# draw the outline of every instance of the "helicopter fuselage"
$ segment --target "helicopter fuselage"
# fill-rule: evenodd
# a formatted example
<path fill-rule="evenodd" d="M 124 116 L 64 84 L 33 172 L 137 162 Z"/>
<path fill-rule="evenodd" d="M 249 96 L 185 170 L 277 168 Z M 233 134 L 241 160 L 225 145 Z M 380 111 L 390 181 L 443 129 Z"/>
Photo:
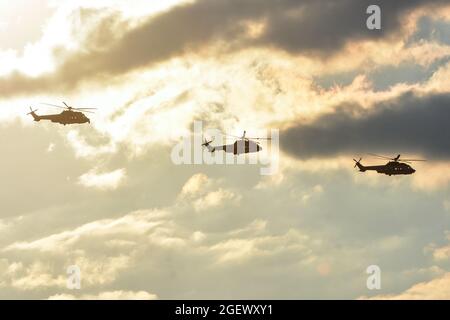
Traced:
<path fill-rule="evenodd" d="M 232 153 L 235 155 L 250 153 L 254 153 L 258 152 L 262 150 L 262 147 L 257 143 L 253 141 L 249 140 L 237 140 L 235 143 L 226 145 L 217 146 L 213 146 L 207 145 L 209 151 L 213 152 L 217 150 L 222 150 L 226 152 L 227 153 Z"/>
<path fill-rule="evenodd" d="M 384 165 L 372 166 L 365 166 L 363 165 L 359 162 L 356 164 L 361 172 L 370 171 L 375 171 L 379 173 L 389 175 L 389 176 L 394 175 L 408 175 L 413 174 L 416 170 L 414 169 L 409 165 L 408 164 L 396 161 L 391 161 Z"/>
<path fill-rule="evenodd" d="M 61 114 L 43 115 L 38 115 L 34 112 L 30 112 L 33 117 L 35 122 L 36 121 L 47 120 L 52 122 L 55 123 L 59 123 L 64 125 L 71 124 L 79 124 L 90 123 L 90 119 L 87 117 L 81 112 L 67 110 L 60 113 Z"/>

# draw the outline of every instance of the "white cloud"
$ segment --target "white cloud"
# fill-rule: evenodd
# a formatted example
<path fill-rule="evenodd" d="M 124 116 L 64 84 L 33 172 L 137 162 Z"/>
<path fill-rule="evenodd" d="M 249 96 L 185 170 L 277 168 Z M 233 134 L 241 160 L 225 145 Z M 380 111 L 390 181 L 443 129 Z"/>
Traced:
<path fill-rule="evenodd" d="M 434 259 L 438 261 L 449 260 L 450 258 L 450 245 L 448 244 L 440 247 L 437 247 L 433 245 L 428 247 L 427 250 L 430 250 L 432 253 Z M 450 233 L 448 230 L 446 233 L 446 237 L 449 242 L 450 240 Z"/>
<path fill-rule="evenodd" d="M 73 259 L 73 264 L 79 266 L 81 273 L 81 287 L 94 287 L 101 285 L 112 283 L 116 280 L 119 274 L 131 266 L 133 262 L 130 252 L 124 252 L 123 254 L 111 257 L 91 257 L 89 258 L 82 256 Z"/>
<path fill-rule="evenodd" d="M 48 300 L 154 300 L 158 299 L 157 295 L 143 291 L 126 291 L 119 290 L 115 291 L 107 291 L 101 292 L 97 294 L 86 294 L 78 296 L 73 295 L 69 294 L 57 294 L 49 297 Z"/>
<path fill-rule="evenodd" d="M 2 232 L 6 230 L 8 228 L 9 224 L 5 222 L 1 219 L 0 220 L 0 232 Z"/>
<path fill-rule="evenodd" d="M 262 257 L 275 256 L 289 252 L 295 252 L 299 263 L 302 260 L 307 260 L 307 257 L 312 255 L 312 251 L 311 247 L 313 243 L 308 236 L 294 229 L 291 229 L 284 234 L 278 235 L 263 236 L 258 236 L 247 238 L 234 238 L 222 241 L 212 246 L 210 250 L 218 254 L 218 262 L 223 263 L 239 263 L 257 257 Z"/>
<path fill-rule="evenodd" d="M 160 218 L 166 214 L 164 211 L 139 211 L 131 213 L 117 219 L 110 219 L 100 220 L 88 223 L 72 230 L 65 231 L 55 234 L 30 242 L 16 242 L 6 247 L 4 251 L 19 250 L 35 250 L 51 252 L 62 252 L 79 242 L 86 239 L 94 239 L 99 236 L 117 238 L 121 235 L 135 235 L 144 234 L 150 230 L 161 224 Z"/>
<path fill-rule="evenodd" d="M 449 171 L 450 163 L 448 162 L 436 162 L 432 163 L 428 162 L 428 163 L 420 165 L 416 163 L 415 167 L 417 171 L 413 176 L 412 183 L 413 188 L 424 191 L 433 191 L 442 189 L 447 187 L 450 183 L 450 169 Z"/>
<path fill-rule="evenodd" d="M 398 294 L 384 295 L 380 295 L 370 298 L 373 299 L 378 299 L 401 300 L 450 300 L 450 273 L 445 273 L 443 276 L 433 279 L 427 282 L 422 282 L 414 285 L 408 289 L 403 292 Z"/>
<path fill-rule="evenodd" d="M 268 223 L 268 221 L 264 220 L 257 219 L 252 222 L 247 226 L 243 228 L 231 231 L 229 235 L 235 236 L 240 235 L 238 236 L 247 235 L 254 235 L 259 234 L 265 231 Z"/>
<path fill-rule="evenodd" d="M 45 288 L 60 287 L 65 287 L 66 283 L 66 277 L 62 273 L 55 276 L 52 272 L 52 268 L 50 264 L 37 261 L 39 262 L 34 262 L 30 265 L 28 267 L 24 268 L 21 264 L 17 267 L 12 268 L 13 272 L 10 275 L 11 281 L 10 279 L 11 286 L 17 289 L 22 290 L 32 290 Z"/>
<path fill-rule="evenodd" d="M 240 201 L 240 197 L 234 193 L 232 191 L 220 188 L 219 190 L 210 192 L 204 196 L 196 200 L 193 204 L 196 211 L 203 211 L 217 207 L 226 205 L 230 204 L 235 205 Z"/>
<path fill-rule="evenodd" d="M 110 142 L 109 144 L 105 144 L 97 146 L 90 145 L 84 137 L 80 136 L 79 132 L 75 130 L 70 130 L 67 134 L 67 139 L 69 143 L 74 149 L 76 156 L 82 158 L 92 158 L 101 155 L 113 153 L 117 151 L 115 143 Z"/>
<path fill-rule="evenodd" d="M 50 143 L 48 146 L 46 151 L 49 153 L 53 152 L 56 146 L 54 143 Z"/>
<path fill-rule="evenodd" d="M 207 175 L 200 173 L 190 177 L 183 187 L 179 195 L 178 200 L 182 203 L 192 204 L 195 210 L 199 212 L 228 205 L 235 205 L 239 203 L 241 196 L 228 189 L 220 187 L 221 181 L 219 180 L 210 179 Z M 215 190 L 211 191 L 209 190 L 214 188 Z"/>
<path fill-rule="evenodd" d="M 111 172 L 105 173 L 97 173 L 97 170 L 94 169 L 86 173 L 79 177 L 78 182 L 85 187 L 101 189 L 102 190 L 114 190 L 118 188 L 126 176 L 126 169 L 119 169 Z"/>
<path fill-rule="evenodd" d="M 181 196 L 194 196 L 198 194 L 202 191 L 203 191 L 207 190 L 209 186 L 211 181 L 210 180 L 205 174 L 201 173 L 193 175 L 182 187 Z"/>
<path fill-rule="evenodd" d="M 206 237 L 206 236 L 203 232 L 199 231 L 196 231 L 192 234 L 191 239 L 192 240 L 197 243 L 202 242 Z"/>

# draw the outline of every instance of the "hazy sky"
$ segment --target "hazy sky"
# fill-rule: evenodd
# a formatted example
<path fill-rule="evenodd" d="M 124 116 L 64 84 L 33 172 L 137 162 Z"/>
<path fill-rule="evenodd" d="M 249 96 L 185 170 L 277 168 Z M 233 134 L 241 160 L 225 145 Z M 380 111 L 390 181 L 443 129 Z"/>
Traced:
<path fill-rule="evenodd" d="M 113 0 L 66 1 L 38 0 L 0 1 L 0 298 L 48 299 L 141 298 L 145 299 L 250 298 L 326 299 L 335 298 L 450 298 L 450 6 L 447 1 L 269 0 L 129 1 Z M 194 121 L 202 121 L 204 129 L 219 129 L 232 135 L 261 135 L 278 128 L 280 136 L 277 174 L 266 176 L 260 174 L 261 164 L 231 165 L 176 165 L 171 158 L 173 147 L 187 138 L 203 138 L 194 135 Z M 364 165 L 380 162 L 367 156 L 368 152 L 429 159 L 412 165 L 417 171 L 413 176 L 389 177 L 370 172 L 362 174 L 353 168 L 353 158 L 362 156 Z M 99 108 L 89 125 L 63 126 L 45 122 L 35 123 L 27 113 L 32 105 L 40 114 L 58 111 L 39 103 L 62 103 Z M 382 30 L 366 29 L 366 7 L 377 2 L 381 7 Z M 381 290 L 366 289 L 366 267 L 377 264 L 381 270 Z M 67 266 L 78 265 L 81 271 L 81 290 L 67 289 Z"/>

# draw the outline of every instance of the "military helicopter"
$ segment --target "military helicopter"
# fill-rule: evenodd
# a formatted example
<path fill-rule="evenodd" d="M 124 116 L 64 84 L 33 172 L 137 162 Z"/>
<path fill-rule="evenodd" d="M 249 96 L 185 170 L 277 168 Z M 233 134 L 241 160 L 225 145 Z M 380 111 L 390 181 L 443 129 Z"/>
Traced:
<path fill-rule="evenodd" d="M 37 115 L 36 112 L 38 110 L 33 110 L 30 106 L 30 113 L 27 114 L 31 115 L 34 119 L 34 121 L 48 120 L 54 123 L 59 123 L 64 125 L 71 124 L 79 124 L 90 123 L 90 119 L 83 113 L 95 113 L 89 110 L 96 110 L 96 108 L 75 108 L 70 106 L 63 102 L 65 107 L 46 103 L 42 103 L 42 104 L 58 108 L 64 109 L 65 110 L 58 114 L 42 115 Z"/>
<path fill-rule="evenodd" d="M 415 161 L 427 161 L 420 159 L 401 159 L 400 154 L 393 158 L 388 157 L 374 154 L 368 154 L 377 158 L 391 160 L 387 164 L 383 165 L 369 166 L 365 166 L 361 164 L 362 157 L 358 161 L 354 159 L 355 163 L 355 167 L 359 168 L 360 172 L 364 172 L 370 170 L 376 171 L 378 173 L 385 174 L 389 176 L 396 175 L 408 175 L 412 174 L 417 171 L 411 167 L 408 163 Z"/>
<path fill-rule="evenodd" d="M 210 146 L 214 139 L 210 141 L 205 140 L 205 142 L 201 145 L 207 147 L 208 151 L 213 153 L 217 150 L 222 150 L 228 153 L 232 153 L 235 155 L 250 153 L 255 153 L 261 151 L 262 149 L 258 142 L 252 141 L 253 140 L 271 140 L 271 138 L 252 138 L 246 137 L 246 132 L 245 130 L 242 136 L 224 135 L 229 137 L 238 138 L 233 144 L 224 145 L 216 146 Z"/>

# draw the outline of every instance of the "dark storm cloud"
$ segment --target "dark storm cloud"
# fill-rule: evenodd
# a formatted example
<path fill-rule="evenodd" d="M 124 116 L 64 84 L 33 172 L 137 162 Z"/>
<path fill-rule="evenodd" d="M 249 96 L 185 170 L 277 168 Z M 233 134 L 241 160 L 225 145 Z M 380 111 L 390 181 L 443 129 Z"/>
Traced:
<path fill-rule="evenodd" d="M 364 112 L 357 106 L 344 106 L 337 108 L 337 112 L 319 117 L 313 123 L 293 126 L 282 133 L 280 139 L 281 148 L 285 151 L 300 158 L 335 156 L 339 154 L 361 155 L 368 152 L 384 153 L 388 155 L 395 155 L 399 153 L 419 153 L 430 159 L 450 159 L 450 94 L 444 94 L 425 97 L 418 97 L 412 94 L 406 94 L 396 100 L 381 104 L 375 108 L 375 111 Z M 363 115 L 354 116 L 355 111 Z"/>
<path fill-rule="evenodd" d="M 401 26 L 401 17 L 408 11 L 424 4 L 430 5 L 447 2 L 443 0 L 374 1 L 370 0 L 320 0 L 314 1 L 296 0 L 200 0 L 194 3 L 178 6 L 169 11 L 149 19 L 137 27 L 129 29 L 127 23 L 118 23 L 110 20 L 119 19 L 114 13 L 109 19 L 103 19 L 88 38 L 84 50 L 65 57 L 55 73 L 35 78 L 31 78 L 17 73 L 0 80 L 0 94 L 4 97 L 53 90 L 71 89 L 77 86 L 81 81 L 105 76 L 118 75 L 146 66 L 163 61 L 188 51 L 194 51 L 215 40 L 223 40 L 230 44 L 230 49 L 236 50 L 240 48 L 255 46 L 263 46 L 276 47 L 292 53 L 313 53 L 321 56 L 330 55 L 342 48 L 347 42 L 368 38 L 376 39 L 397 33 Z M 366 8 L 371 4 L 380 4 L 382 11 L 382 31 L 369 31 L 366 27 Z M 245 22 L 262 20 L 266 21 L 266 31 L 259 38 L 250 40 L 246 36 Z M 96 45 L 95 40 L 102 42 Z"/>
<path fill-rule="evenodd" d="M 342 48 L 347 42 L 364 39 L 377 39 L 395 34 L 400 30 L 403 16 L 411 10 L 426 4 L 431 5 L 446 2 L 441 0 L 433 1 L 414 0 L 410 1 L 370 0 L 338 0 L 298 1 L 285 1 L 283 6 L 274 5 L 273 11 L 268 14 L 268 31 L 256 42 L 266 45 L 271 45 L 295 53 L 309 51 L 316 54 L 325 55 L 331 54 Z M 366 11 L 369 5 L 380 5 L 381 11 L 382 26 L 381 30 L 370 30 L 365 26 L 368 15 Z M 285 10 L 290 5 L 290 10 Z M 299 11 L 295 15 L 295 9 Z"/>

